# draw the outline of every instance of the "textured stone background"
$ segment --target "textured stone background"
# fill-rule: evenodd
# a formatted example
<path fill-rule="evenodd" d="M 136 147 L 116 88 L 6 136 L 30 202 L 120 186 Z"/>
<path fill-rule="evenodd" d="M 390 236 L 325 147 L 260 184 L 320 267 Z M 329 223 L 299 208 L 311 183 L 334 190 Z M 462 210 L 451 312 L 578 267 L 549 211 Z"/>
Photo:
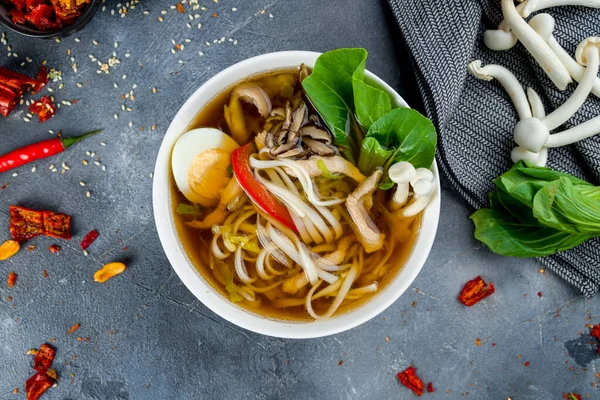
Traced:
<path fill-rule="evenodd" d="M 35 252 L 24 250 L 0 266 L 0 399 L 24 398 L 24 382 L 33 372 L 26 351 L 54 338 L 59 385 L 47 392 L 44 399 L 285 399 L 410 399 L 414 396 L 397 382 L 395 374 L 413 362 L 424 381 L 432 381 L 437 391 L 424 397 L 434 399 L 560 399 L 563 392 L 574 391 L 597 399 L 599 357 L 587 333 L 586 323 L 600 323 L 600 300 L 578 296 L 549 273 L 540 274 L 536 262 L 497 257 L 473 240 L 468 208 L 447 187 L 443 192 L 440 228 L 429 260 L 409 291 L 379 317 L 349 332 L 322 339 L 300 341 L 273 339 L 248 332 L 229 324 L 208 310 L 187 291 L 170 267 L 158 241 L 152 217 L 150 175 L 163 134 L 178 108 L 193 91 L 218 71 L 248 57 L 271 51 L 299 49 L 322 51 L 345 46 L 366 47 L 370 53 L 368 68 L 395 87 L 410 103 L 418 107 L 419 100 L 401 40 L 384 1 L 260 0 L 205 2 L 196 19 L 172 9 L 176 2 L 142 1 L 121 19 L 115 2 L 109 2 L 85 30 L 60 42 L 34 40 L 7 33 L 7 40 L 19 57 L 7 56 L 8 50 L 0 48 L 0 64 L 34 75 L 42 59 L 62 71 L 62 81 L 50 83 L 57 101 L 78 99 L 72 106 L 62 105 L 51 122 L 24 122 L 25 106 L 0 121 L 0 152 L 50 137 L 49 129 L 71 135 L 102 127 L 104 133 L 56 157 L 20 169 L 0 175 L 0 184 L 9 183 L 0 193 L 0 226 L 8 226 L 9 203 L 60 210 L 74 215 L 74 241 L 59 243 L 64 250 L 56 256 L 46 250 L 56 240 L 37 238 Z M 454 300 L 463 284 L 478 274 L 495 283 L 498 293 L 469 310 Z M 124 259 L 129 267 L 125 273 L 103 285 L 93 283 L 93 272 L 105 262 Z M 77 246 L 81 238 L 94 227 L 102 234 L 85 257 Z M 105 63 L 115 52 L 120 64 L 110 68 L 110 74 L 100 74 L 90 55 Z M 8 290 L 4 281 L 12 269 L 20 275 L 14 288 Z M 82 327 L 70 336 L 65 333 L 77 321 Z M 133 89 L 135 100 L 121 98 Z M 61 175 L 63 161 L 71 168 Z M 9 237 L 6 227 L 0 241 Z M 172 41 L 185 47 L 177 51 Z"/>

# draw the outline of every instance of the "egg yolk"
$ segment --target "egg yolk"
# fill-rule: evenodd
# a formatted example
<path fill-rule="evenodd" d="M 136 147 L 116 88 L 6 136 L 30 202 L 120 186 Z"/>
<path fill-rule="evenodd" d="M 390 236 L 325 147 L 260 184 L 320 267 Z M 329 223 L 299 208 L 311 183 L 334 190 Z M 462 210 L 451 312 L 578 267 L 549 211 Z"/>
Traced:
<path fill-rule="evenodd" d="M 196 156 L 190 165 L 188 171 L 188 183 L 191 190 L 203 199 L 198 203 L 206 207 L 212 207 L 217 205 L 220 198 L 221 192 L 226 186 L 231 178 L 228 172 L 228 168 L 231 163 L 231 152 L 218 148 L 214 148 L 203 152 Z"/>

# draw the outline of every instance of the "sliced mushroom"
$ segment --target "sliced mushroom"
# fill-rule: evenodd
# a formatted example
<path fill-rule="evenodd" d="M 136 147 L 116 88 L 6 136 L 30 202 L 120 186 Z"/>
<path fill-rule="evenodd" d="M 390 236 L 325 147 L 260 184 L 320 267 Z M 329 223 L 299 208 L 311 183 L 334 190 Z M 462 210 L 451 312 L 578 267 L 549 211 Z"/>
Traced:
<path fill-rule="evenodd" d="M 304 101 L 300 101 L 298 107 L 292 112 L 291 119 L 291 123 L 289 127 L 290 131 L 299 132 L 300 128 L 308 121 L 308 108 Z"/>
<path fill-rule="evenodd" d="M 328 131 L 317 126 L 313 125 L 306 125 L 300 129 L 301 136 L 304 138 L 308 137 L 317 140 L 321 141 L 328 144 L 332 144 L 332 138 Z"/>
<path fill-rule="evenodd" d="M 338 151 L 337 148 L 313 139 L 305 137 L 303 137 L 302 142 L 308 151 L 314 154 L 322 156 L 330 156 L 337 155 Z"/>
<path fill-rule="evenodd" d="M 359 240 L 363 245 L 367 254 L 381 249 L 384 243 L 385 235 L 379 231 L 376 225 L 372 220 L 365 208 L 365 201 L 367 197 L 371 197 L 373 192 L 377 189 L 377 185 L 383 173 L 382 169 L 378 168 L 373 174 L 359 185 L 356 190 L 349 195 L 346 200 L 346 207 L 352 220 L 352 227 Z"/>
<path fill-rule="evenodd" d="M 244 83 L 237 86 L 232 93 L 232 98 L 236 97 L 249 103 L 255 105 L 260 115 L 265 118 L 271 113 L 272 107 L 271 101 L 269 97 L 265 91 L 258 86 Z"/>
<path fill-rule="evenodd" d="M 299 81 L 301 82 L 307 77 L 310 75 L 310 71 L 309 71 L 307 66 L 303 63 L 300 66 L 299 73 L 298 78 L 299 76 Z"/>
<path fill-rule="evenodd" d="M 297 145 L 296 147 L 292 148 L 292 149 L 278 155 L 279 158 L 293 158 L 291 157 L 298 158 L 302 158 L 306 156 L 306 152 L 302 146 Z"/>

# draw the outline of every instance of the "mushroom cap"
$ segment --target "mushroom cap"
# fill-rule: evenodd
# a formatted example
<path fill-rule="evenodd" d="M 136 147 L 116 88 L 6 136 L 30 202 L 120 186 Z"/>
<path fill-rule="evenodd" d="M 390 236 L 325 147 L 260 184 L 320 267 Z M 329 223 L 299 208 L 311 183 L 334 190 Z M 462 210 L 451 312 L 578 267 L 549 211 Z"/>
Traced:
<path fill-rule="evenodd" d="M 531 152 L 517 145 L 511 152 L 511 158 L 514 163 L 521 161 L 526 161 L 533 164 L 537 164 L 539 157 L 539 153 Z"/>
<path fill-rule="evenodd" d="M 403 183 L 407 183 L 414 179 L 416 175 L 416 170 L 412 164 L 408 162 L 402 161 L 394 164 L 389 168 L 388 173 L 389 176 L 392 181 L 398 184 Z"/>
<path fill-rule="evenodd" d="M 410 183 L 413 187 L 417 184 L 416 183 L 422 180 L 430 182 L 433 182 L 434 176 L 432 172 L 429 169 L 425 168 L 417 168 L 416 171 L 415 178 L 411 179 Z"/>
<path fill-rule="evenodd" d="M 518 40 L 514 33 L 510 31 L 506 31 L 501 29 L 495 30 L 487 30 L 484 32 L 483 39 L 486 46 L 491 50 L 497 51 L 501 51 L 508 50 L 515 46 Z"/>
<path fill-rule="evenodd" d="M 550 135 L 549 130 L 541 120 L 537 118 L 525 118 L 517 123 L 514 129 L 514 139 L 517 144 L 526 150 L 536 153 L 538 153 L 548 140 Z"/>
<path fill-rule="evenodd" d="M 555 20 L 550 14 L 544 13 L 540 13 L 531 18 L 529 22 L 528 21 L 529 26 L 533 28 L 539 36 L 543 38 L 547 42 L 552 35 L 555 27 Z"/>
<path fill-rule="evenodd" d="M 432 182 L 427 180 L 422 179 L 415 182 L 416 183 L 412 186 L 414 194 L 420 197 L 424 196 L 428 196 L 430 195 L 433 188 L 433 184 Z"/>
<path fill-rule="evenodd" d="M 593 48 L 600 52 L 600 37 L 590 37 L 583 40 L 577 47 L 575 54 L 577 62 L 583 66 L 587 66 L 587 61 L 588 63 L 586 52 L 588 48 Z"/>

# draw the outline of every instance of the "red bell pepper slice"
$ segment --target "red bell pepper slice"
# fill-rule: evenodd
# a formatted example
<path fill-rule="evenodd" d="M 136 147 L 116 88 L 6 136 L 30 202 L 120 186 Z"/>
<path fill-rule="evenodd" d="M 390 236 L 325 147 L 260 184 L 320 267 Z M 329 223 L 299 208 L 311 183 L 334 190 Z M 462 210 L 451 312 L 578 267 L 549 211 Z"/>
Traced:
<path fill-rule="evenodd" d="M 252 143 L 249 143 L 234 150 L 231 157 L 233 172 L 239 184 L 254 203 L 263 211 L 297 233 L 297 229 L 287 208 L 278 202 L 268 191 L 262 184 L 257 181 L 252 172 L 250 165 L 249 158 L 253 151 Z"/>
<path fill-rule="evenodd" d="M 461 291 L 459 295 L 458 300 L 466 306 L 470 307 L 477 303 L 481 300 L 489 296 L 495 292 L 494 285 L 490 283 L 489 286 L 479 275 L 475 278 L 467 282 Z"/>

